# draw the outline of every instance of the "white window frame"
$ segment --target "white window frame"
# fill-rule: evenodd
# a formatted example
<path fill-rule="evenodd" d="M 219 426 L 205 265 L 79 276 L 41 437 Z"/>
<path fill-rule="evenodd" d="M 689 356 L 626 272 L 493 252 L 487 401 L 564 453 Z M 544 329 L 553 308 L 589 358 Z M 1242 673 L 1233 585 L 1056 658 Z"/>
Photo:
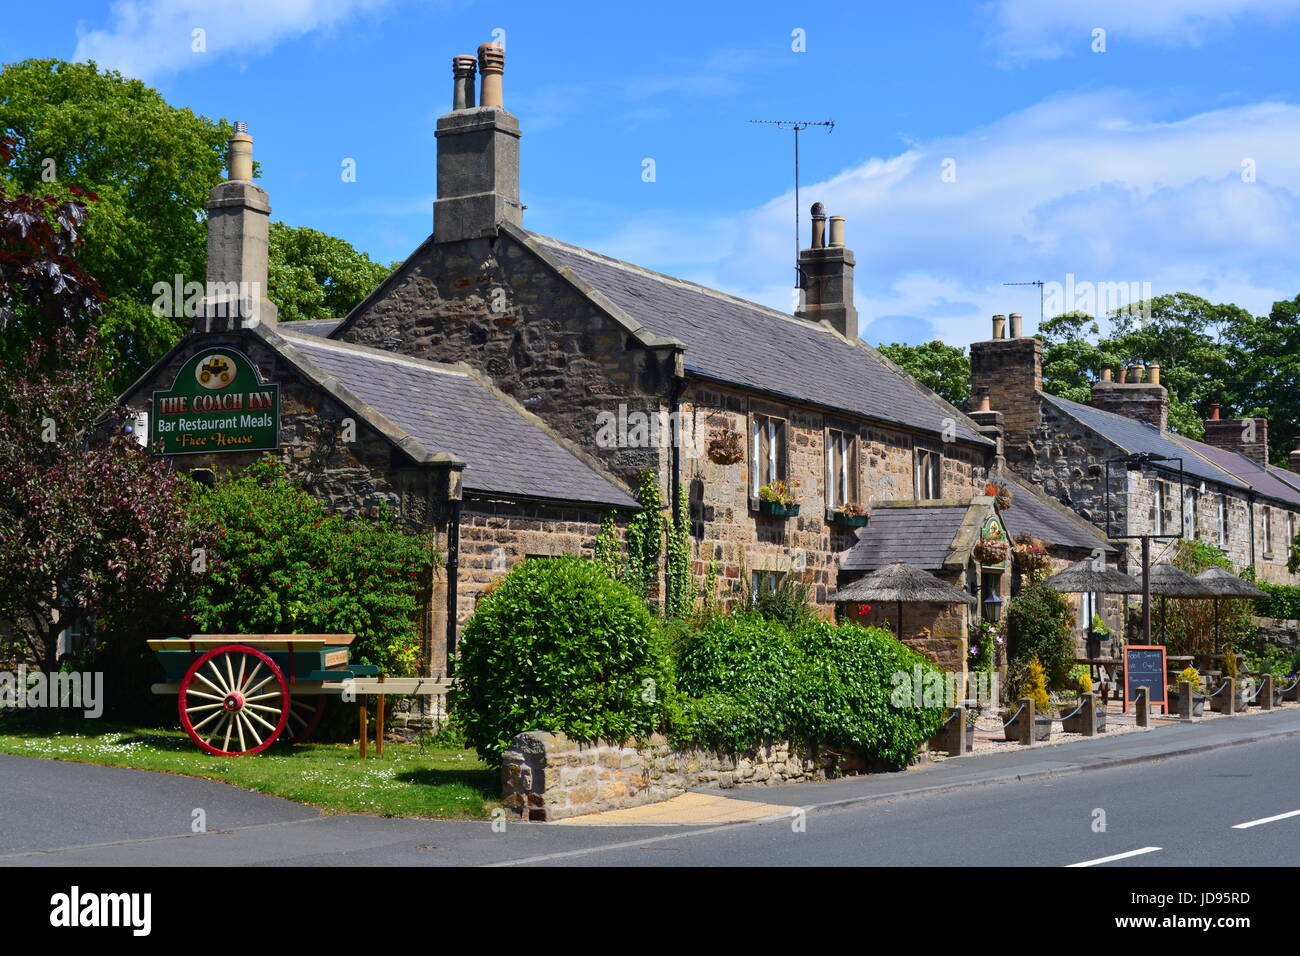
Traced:
<path fill-rule="evenodd" d="M 942 493 L 942 477 L 941 473 L 942 461 L 941 451 L 918 445 L 914 447 L 914 497 L 919 501 L 940 500 Z"/>
<path fill-rule="evenodd" d="M 1199 494 L 1195 487 L 1186 487 L 1184 498 L 1184 512 L 1190 532 L 1190 537 L 1194 539 L 1199 538 L 1198 514 Z"/>
<path fill-rule="evenodd" d="M 829 428 L 827 432 L 826 449 L 826 506 L 829 511 L 848 503 L 857 503 L 856 476 L 856 436 L 844 430 Z M 837 451 L 839 456 L 839 469 L 835 468 L 835 459 Z"/>
<path fill-rule="evenodd" d="M 1272 556 L 1274 552 L 1273 547 L 1272 507 L 1267 505 L 1263 507 L 1262 529 L 1263 533 L 1264 551 L 1264 556 Z"/>
<path fill-rule="evenodd" d="M 1227 548 L 1229 537 L 1229 511 L 1228 496 L 1225 494 L 1220 494 L 1218 502 L 1218 511 L 1217 515 L 1218 527 L 1218 545 L 1222 550 Z"/>
<path fill-rule="evenodd" d="M 784 428 L 787 424 L 786 420 L 772 415 L 753 413 L 751 417 L 750 433 L 751 455 L 751 497 L 757 499 L 762 486 L 778 480 L 785 480 L 786 475 L 779 472 L 785 457 L 781 445 L 785 438 Z M 760 466 L 761 434 L 766 429 L 768 441 L 768 453 L 764 462 Z M 765 482 L 764 476 L 770 476 Z"/>
<path fill-rule="evenodd" d="M 1152 532 L 1154 536 L 1161 536 L 1165 534 L 1164 521 L 1164 509 L 1165 499 L 1164 482 L 1159 479 L 1154 479 L 1153 523 Z"/>
<path fill-rule="evenodd" d="M 1099 613 L 1098 596 L 1096 592 L 1083 592 L 1079 593 L 1078 624 L 1085 631 L 1089 628 L 1093 615 Z"/>

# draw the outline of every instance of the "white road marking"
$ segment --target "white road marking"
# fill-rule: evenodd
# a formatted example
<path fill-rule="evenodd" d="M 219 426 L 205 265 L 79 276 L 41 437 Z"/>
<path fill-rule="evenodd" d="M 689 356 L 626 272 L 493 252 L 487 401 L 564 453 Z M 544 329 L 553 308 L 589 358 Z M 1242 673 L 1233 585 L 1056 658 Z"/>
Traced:
<path fill-rule="evenodd" d="M 1162 848 L 1154 846 L 1150 846 L 1114 855 L 1068 865 L 1066 868 L 1088 867 L 1145 854 L 1161 850 Z"/>
<path fill-rule="evenodd" d="M 1300 816 L 1300 809 L 1240 824 L 1234 825 L 1233 829 L 1247 829 L 1252 827 L 1277 821 L 1297 816 Z"/>

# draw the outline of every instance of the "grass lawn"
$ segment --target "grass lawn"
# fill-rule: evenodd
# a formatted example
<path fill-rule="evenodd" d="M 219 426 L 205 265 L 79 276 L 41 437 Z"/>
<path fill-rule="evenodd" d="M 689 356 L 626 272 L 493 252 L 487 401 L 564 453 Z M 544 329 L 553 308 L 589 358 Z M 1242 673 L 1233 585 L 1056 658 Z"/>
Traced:
<path fill-rule="evenodd" d="M 353 812 L 395 817 L 471 818 L 487 816 L 499 802 L 499 778 L 472 751 L 440 746 L 386 742 L 383 758 L 358 759 L 356 745 L 307 743 L 290 747 L 275 747 L 255 756 L 217 758 L 200 751 L 182 731 L 86 721 L 74 723 L 64 720 L 45 725 L 12 714 L 0 720 L 0 753 L 175 773 L 211 779 L 318 807 L 325 812 Z"/>

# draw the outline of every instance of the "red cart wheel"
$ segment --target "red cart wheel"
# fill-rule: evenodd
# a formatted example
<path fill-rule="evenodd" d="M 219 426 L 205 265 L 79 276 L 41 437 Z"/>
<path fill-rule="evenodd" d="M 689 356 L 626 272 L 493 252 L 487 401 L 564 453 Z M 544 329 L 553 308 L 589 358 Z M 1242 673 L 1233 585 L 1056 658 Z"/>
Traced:
<path fill-rule="evenodd" d="M 288 686 L 280 670 L 270 657 L 256 649 L 240 645 L 226 645 L 206 652 L 189 668 L 180 685 L 178 707 L 181 723 L 187 734 L 202 750 L 216 755 L 227 756 L 258 753 L 270 746 L 284 729 L 290 708 Z"/>
<path fill-rule="evenodd" d="M 308 696 L 291 696 L 288 718 L 278 740 L 287 743 L 297 743 L 305 740 L 313 733 L 320 722 L 323 714 L 327 695 L 321 694 Z"/>

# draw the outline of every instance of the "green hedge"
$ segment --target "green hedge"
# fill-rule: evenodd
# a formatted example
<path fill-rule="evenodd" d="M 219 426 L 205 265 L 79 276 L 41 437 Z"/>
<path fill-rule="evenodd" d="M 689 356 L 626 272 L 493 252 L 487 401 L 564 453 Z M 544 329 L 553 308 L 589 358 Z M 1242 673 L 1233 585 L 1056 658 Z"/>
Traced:
<path fill-rule="evenodd" d="M 1270 596 L 1254 601 L 1254 612 L 1257 616 L 1279 619 L 1300 619 L 1300 586 L 1275 584 L 1257 579 L 1254 584 Z"/>
<path fill-rule="evenodd" d="M 826 747 L 858 750 L 890 767 L 905 766 L 921 743 L 936 732 L 944 718 L 943 707 L 895 707 L 891 703 L 896 674 L 912 675 L 917 665 L 926 673 L 936 670 L 933 665 L 882 629 L 812 620 L 791 628 L 749 612 L 714 617 L 684 641 L 675 666 L 682 698 L 673 734 L 678 743 L 742 751 L 774 739 L 785 739 L 815 750 Z"/>

